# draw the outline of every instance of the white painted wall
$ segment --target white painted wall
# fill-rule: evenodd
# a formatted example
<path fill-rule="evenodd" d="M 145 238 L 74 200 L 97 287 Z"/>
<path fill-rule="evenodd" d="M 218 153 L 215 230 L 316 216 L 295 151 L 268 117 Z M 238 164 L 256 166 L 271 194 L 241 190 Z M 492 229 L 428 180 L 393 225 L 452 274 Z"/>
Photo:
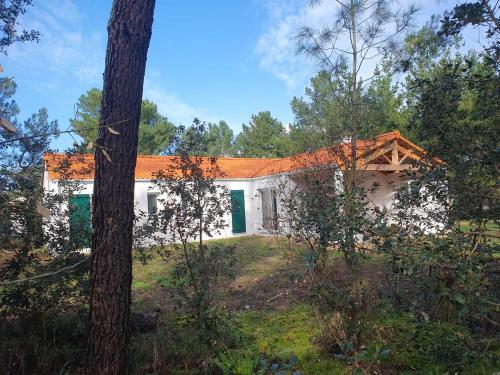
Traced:
<path fill-rule="evenodd" d="M 259 191 L 263 189 L 277 188 L 278 194 L 280 190 L 279 186 L 287 185 L 289 189 L 293 189 L 297 187 L 296 183 L 286 175 L 273 175 L 275 176 L 262 177 L 250 179 L 231 179 L 217 180 L 216 183 L 224 186 L 229 190 L 244 190 L 246 225 L 246 233 L 236 234 L 232 234 L 231 213 L 226 214 L 225 221 L 229 225 L 213 238 L 227 238 L 245 234 L 250 235 L 264 234 L 268 233 L 263 227 L 262 199 Z M 381 208 L 385 207 L 389 211 L 394 210 L 393 205 L 394 193 L 400 186 L 400 181 L 398 176 L 394 173 L 386 176 L 379 172 L 371 172 L 365 171 L 363 176 L 364 180 L 364 185 L 368 190 L 376 181 L 380 186 L 371 197 L 372 204 Z M 147 197 L 148 193 L 160 193 L 151 180 L 136 180 L 134 198 L 136 212 L 142 211 L 147 213 Z M 58 193 L 60 188 L 58 181 L 50 180 L 47 173 L 45 172 L 43 181 L 44 185 L 44 189 L 48 192 L 52 191 Z M 81 182 L 81 190 L 78 194 L 87 194 L 92 195 L 93 189 L 93 180 L 85 180 Z M 278 216 L 283 210 L 282 204 L 278 195 Z M 61 212 L 66 208 L 61 207 Z M 160 195 L 159 198 L 165 198 Z"/>
<path fill-rule="evenodd" d="M 258 207 L 256 207 L 258 199 L 255 198 L 253 190 L 253 181 L 249 179 L 242 179 L 238 180 L 219 180 L 215 182 L 225 187 L 229 190 L 243 190 L 244 192 L 246 223 L 246 234 L 258 234 L 258 222 L 257 218 L 258 214 Z M 159 194 L 158 188 L 154 186 L 153 182 L 150 180 L 137 180 L 135 186 L 134 199 L 136 212 L 140 211 L 147 212 L 148 207 L 147 202 L 147 197 L 148 193 L 154 193 Z M 224 238 L 236 236 L 232 233 L 231 216 L 229 212 L 224 218 L 228 226 L 222 229 L 220 233 L 213 238 Z M 165 195 L 158 195 L 158 199 L 167 199 L 169 198 Z"/>
<path fill-rule="evenodd" d="M 395 201 L 396 192 L 401 188 L 403 183 L 411 180 L 402 173 L 400 174 L 393 173 L 385 175 L 382 173 L 374 171 L 361 171 L 364 189 L 371 189 L 374 183 L 378 183 L 378 187 L 370 197 L 371 205 L 386 209 L 389 215 L 389 224 L 396 222 L 396 217 L 398 210 L 395 206 Z M 412 214 L 422 219 L 418 222 L 413 222 L 412 225 L 418 225 L 420 228 L 428 233 L 432 233 L 444 228 L 444 223 L 434 221 L 429 214 L 435 215 L 440 212 L 442 215 L 446 215 L 444 209 L 438 201 L 429 195 L 426 200 L 421 199 L 419 207 L 409 207 L 408 210 L 412 210 Z M 422 186 L 422 197 L 427 195 L 425 192 L 426 187 Z"/>
<path fill-rule="evenodd" d="M 250 179 L 219 180 L 215 182 L 225 187 L 229 190 L 243 190 L 244 194 L 245 206 L 246 233 L 236 234 L 232 234 L 231 212 L 225 216 L 225 221 L 229 225 L 213 238 L 227 238 L 245 234 L 249 235 L 254 234 L 263 234 L 267 232 L 262 227 L 262 219 L 261 198 L 258 189 L 273 186 L 274 178 L 268 177 L 269 178 Z M 141 211 L 147 213 L 148 208 L 147 197 L 148 193 L 160 193 L 151 180 L 136 180 L 134 195 L 134 199 L 135 209 L 138 214 Z M 47 175 L 44 179 L 44 188 L 46 192 L 60 193 L 61 188 L 57 180 L 50 180 Z M 87 194 L 92 195 L 93 191 L 93 180 L 85 180 L 81 182 L 81 190 L 76 194 Z M 67 205 L 61 205 L 60 213 L 66 209 Z M 166 198 L 165 196 L 159 195 L 158 198 Z"/>
<path fill-rule="evenodd" d="M 266 234 L 267 232 L 263 227 L 262 201 L 259 189 L 276 188 L 278 183 L 276 176 L 265 177 L 250 179 L 229 179 L 217 180 L 216 183 L 230 190 L 243 190 L 245 203 L 245 211 L 246 233 L 232 234 L 232 222 L 231 213 L 228 213 L 224 218 L 228 226 L 221 231 L 215 238 L 226 238 L 244 235 L 255 235 Z M 135 206 L 137 211 L 147 212 L 147 193 L 155 193 L 159 194 L 159 191 L 154 185 L 151 180 L 137 180 L 135 187 Z M 158 195 L 159 199 L 166 198 L 164 195 Z M 278 201 L 278 211 L 280 204 Z"/>

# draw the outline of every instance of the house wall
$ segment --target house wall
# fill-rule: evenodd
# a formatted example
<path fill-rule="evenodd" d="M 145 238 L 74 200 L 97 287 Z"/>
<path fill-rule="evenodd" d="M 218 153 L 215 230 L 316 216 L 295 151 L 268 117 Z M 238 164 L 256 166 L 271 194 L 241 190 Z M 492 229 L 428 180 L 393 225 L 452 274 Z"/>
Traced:
<path fill-rule="evenodd" d="M 239 179 L 235 180 L 218 180 L 216 183 L 227 188 L 229 190 L 244 190 L 246 234 L 259 234 L 260 223 L 259 218 L 260 209 L 258 196 L 256 195 L 253 187 L 255 182 L 250 179 Z M 149 180 L 137 180 L 135 186 L 134 199 L 136 212 L 140 211 L 147 212 L 147 197 L 148 193 L 155 193 L 159 194 L 158 188 L 154 186 L 153 182 Z M 232 232 L 231 217 L 231 213 L 227 213 L 224 218 L 228 226 L 222 229 L 219 234 L 214 236 L 214 238 L 226 238 L 236 236 Z M 159 195 L 158 198 L 167 198 L 163 195 Z"/>
<path fill-rule="evenodd" d="M 222 229 L 214 238 L 227 238 L 245 234 L 248 235 L 268 233 L 263 229 L 262 202 L 259 190 L 277 186 L 275 177 L 263 177 L 265 178 L 249 179 L 217 180 L 216 183 L 225 187 L 229 190 L 244 190 L 246 233 L 232 234 L 232 218 L 230 212 L 225 215 L 225 220 L 228 226 Z M 147 195 L 153 193 L 160 194 L 158 189 L 151 180 L 137 180 L 135 184 L 134 200 L 135 209 L 136 213 L 142 212 L 147 213 L 148 208 Z M 60 193 L 61 186 L 57 180 L 51 180 L 45 175 L 44 182 L 44 188 L 46 192 Z M 93 191 L 93 180 L 85 180 L 80 182 L 79 191 L 75 194 L 87 194 L 92 195 Z M 67 203 L 60 206 L 60 212 L 64 212 L 67 207 Z M 159 195 L 158 198 L 165 198 L 165 196 Z"/>
<path fill-rule="evenodd" d="M 384 208 L 391 212 L 394 210 L 393 203 L 395 193 L 400 187 L 401 176 L 392 173 L 385 175 L 383 173 L 376 171 L 359 171 L 361 184 L 366 190 L 371 192 L 369 199 L 371 207 L 377 206 L 380 208 Z"/>
<path fill-rule="evenodd" d="M 385 175 L 383 173 L 375 171 L 360 171 L 365 189 L 371 189 L 375 183 L 377 187 L 369 197 L 371 206 L 376 206 L 386 209 L 389 215 L 389 224 L 397 222 L 397 218 L 398 210 L 395 206 L 395 201 L 396 192 L 403 186 L 402 184 L 412 180 L 403 174 L 392 173 Z M 419 218 L 419 222 L 414 222 L 410 225 L 416 225 L 428 233 L 433 233 L 444 228 L 444 222 L 435 220 L 431 215 L 437 218 L 436 215 L 446 215 L 445 208 L 435 199 L 430 194 L 426 194 L 426 188 L 424 185 L 421 191 L 422 197 L 426 195 L 427 199 L 422 199 L 418 207 L 408 207 L 407 210 L 411 210 L 412 216 Z M 401 222 L 400 225 L 404 225 L 409 223 Z"/>
<path fill-rule="evenodd" d="M 216 183 L 224 186 L 229 190 L 244 190 L 246 233 L 232 234 L 231 213 L 225 215 L 227 227 L 222 229 L 214 238 L 227 238 L 242 235 L 253 235 L 269 233 L 263 226 L 263 212 L 261 191 L 272 188 L 277 189 L 278 195 L 277 204 L 278 216 L 283 215 L 284 209 L 279 192 L 288 189 L 293 190 L 300 186 L 300 179 L 293 176 L 291 178 L 287 175 L 276 175 L 272 176 L 249 179 L 231 179 L 217 180 Z M 394 173 L 386 175 L 375 171 L 360 171 L 362 182 L 366 189 L 371 189 L 375 183 L 379 186 L 370 197 L 371 204 L 387 209 L 391 213 L 396 213 L 393 203 L 395 191 L 400 188 L 400 182 L 405 179 Z M 148 193 L 160 193 L 151 180 L 137 180 L 135 184 L 134 200 L 136 213 L 143 212 L 147 213 L 148 207 L 147 197 Z M 46 172 L 43 181 L 45 190 L 59 193 L 60 187 L 58 181 L 49 180 Z M 87 194 L 92 195 L 93 189 L 93 180 L 81 181 L 81 189 L 77 194 Z M 429 208 L 434 208 L 435 202 L 429 202 Z M 61 213 L 65 210 L 66 206 L 61 206 Z M 339 187 L 341 178 L 339 174 Z"/>

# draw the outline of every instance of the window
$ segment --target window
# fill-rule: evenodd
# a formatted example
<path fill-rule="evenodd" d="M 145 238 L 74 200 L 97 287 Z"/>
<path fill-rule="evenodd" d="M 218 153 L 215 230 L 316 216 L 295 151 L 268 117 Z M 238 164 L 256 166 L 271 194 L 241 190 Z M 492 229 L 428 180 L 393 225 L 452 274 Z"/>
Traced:
<path fill-rule="evenodd" d="M 152 193 L 148 193 L 147 198 L 148 211 L 148 215 L 152 215 L 156 213 L 157 209 L 157 198 L 158 194 Z"/>
<path fill-rule="evenodd" d="M 262 205 L 262 210 L 263 228 L 270 231 L 277 229 L 278 219 L 277 195 L 275 189 L 261 189 Z"/>

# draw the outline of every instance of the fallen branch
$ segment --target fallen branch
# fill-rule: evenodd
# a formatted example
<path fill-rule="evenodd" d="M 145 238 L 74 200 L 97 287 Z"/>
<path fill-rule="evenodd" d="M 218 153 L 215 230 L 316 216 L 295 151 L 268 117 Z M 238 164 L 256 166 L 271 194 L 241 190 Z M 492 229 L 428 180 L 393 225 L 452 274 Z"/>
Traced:
<path fill-rule="evenodd" d="M 465 232 L 460 234 L 463 235 L 467 236 L 476 235 L 482 235 L 480 236 L 495 238 L 500 239 L 500 234 L 490 232 L 486 232 L 486 231 L 484 232 Z"/>
<path fill-rule="evenodd" d="M 282 290 L 281 292 L 267 300 L 266 303 L 268 303 L 281 296 L 284 292 Z"/>
<path fill-rule="evenodd" d="M 12 285 L 15 284 L 34 280 L 51 276 L 56 275 L 77 267 L 81 264 L 89 260 L 90 258 L 91 257 L 87 257 L 82 260 L 72 265 L 63 268 L 53 272 L 50 272 L 35 276 L 26 278 L 8 281 L 4 281 L 0 282 L 0 286 Z"/>

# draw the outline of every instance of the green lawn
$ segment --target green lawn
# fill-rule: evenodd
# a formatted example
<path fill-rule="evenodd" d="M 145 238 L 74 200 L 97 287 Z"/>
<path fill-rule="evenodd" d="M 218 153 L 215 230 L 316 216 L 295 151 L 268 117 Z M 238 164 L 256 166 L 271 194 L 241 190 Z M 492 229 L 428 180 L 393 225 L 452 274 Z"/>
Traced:
<path fill-rule="evenodd" d="M 230 365 L 232 373 L 243 374 L 253 374 L 254 369 L 261 361 L 293 361 L 296 356 L 302 374 L 338 374 L 345 373 L 346 368 L 344 364 L 326 355 L 321 354 L 319 348 L 311 342 L 317 330 L 312 317 L 313 313 L 311 307 L 298 301 L 294 293 L 295 285 L 293 279 L 294 272 L 288 261 L 288 254 L 282 245 L 282 241 L 269 236 L 247 236 L 230 239 L 209 241 L 209 243 L 223 243 L 237 246 L 237 262 L 235 268 L 236 274 L 234 279 L 224 283 L 223 293 L 218 298 L 230 308 L 244 335 L 250 337 L 250 344 L 243 349 L 233 350 L 221 355 L 220 361 Z M 167 277 L 172 264 L 155 255 L 147 265 L 143 265 L 138 261 L 134 261 L 133 288 L 133 310 L 161 309 L 169 315 L 168 296 L 161 288 L 161 280 Z"/>
<path fill-rule="evenodd" d="M 269 236 L 244 236 L 230 239 L 206 241 L 210 244 L 223 243 L 227 245 L 236 245 L 237 261 L 235 267 L 235 279 L 227 282 L 226 291 L 234 298 L 237 294 L 240 304 L 249 304 L 244 299 L 252 291 L 253 287 L 260 282 L 276 278 L 275 271 L 279 271 L 280 275 L 287 272 L 285 254 L 279 240 Z M 162 309 L 164 305 L 164 291 L 161 285 L 164 280 L 169 277 L 169 273 L 172 268 L 172 263 L 157 255 L 153 255 L 153 259 L 144 266 L 138 259 L 133 262 L 133 304 L 136 309 Z M 227 295 L 219 296 L 225 299 Z"/>

